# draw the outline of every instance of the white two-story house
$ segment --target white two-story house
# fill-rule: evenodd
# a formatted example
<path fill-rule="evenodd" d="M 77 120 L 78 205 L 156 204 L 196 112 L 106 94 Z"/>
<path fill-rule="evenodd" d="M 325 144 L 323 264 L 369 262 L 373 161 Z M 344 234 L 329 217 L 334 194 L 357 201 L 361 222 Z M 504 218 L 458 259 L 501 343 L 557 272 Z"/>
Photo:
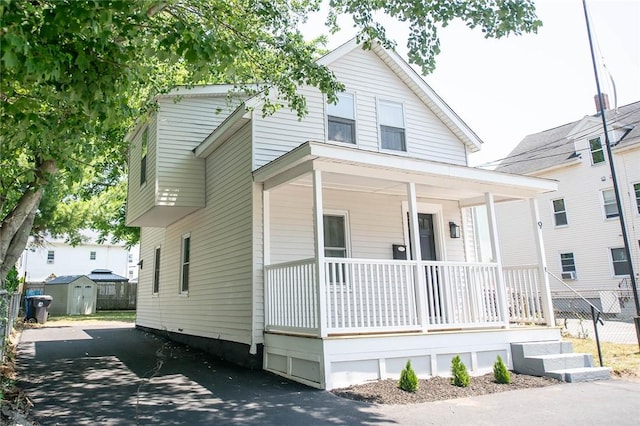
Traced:
<path fill-rule="evenodd" d="M 552 180 L 470 168 L 467 155 L 480 149 L 481 140 L 399 55 L 378 45 L 364 51 L 353 40 L 320 59 L 346 87 L 337 104 L 328 104 L 318 89 L 302 87 L 310 112 L 301 120 L 287 108 L 263 117 L 258 98 L 228 97 L 229 86 L 182 88 L 156 98 L 157 112 L 130 132 L 128 225 L 141 227 L 141 257 L 136 326 L 157 331 L 239 363 L 265 369 L 313 386 L 329 389 L 369 380 L 397 376 L 409 358 L 420 377 L 449 373 L 451 358 L 459 353 L 472 373 L 489 371 L 498 354 L 511 363 L 510 342 L 561 339 L 555 327 L 542 256 L 534 255 L 523 268 L 503 268 L 497 234 L 495 204 L 516 199 L 531 203 L 530 228 L 538 222 L 535 198 L 557 188 Z M 492 262 L 478 262 L 474 253 L 475 239 L 469 207 L 486 205 L 494 255 Z M 540 238 L 533 245 L 543 254 Z"/>
<path fill-rule="evenodd" d="M 613 158 L 608 158 L 601 116 L 597 114 L 528 136 L 501 163 L 497 170 L 553 179 L 558 182 L 558 191 L 539 195 L 538 202 L 540 209 L 541 227 L 545 242 L 546 260 L 549 270 L 557 279 L 553 278 L 550 284 L 557 306 L 562 309 L 561 299 L 575 298 L 574 290 L 595 303 L 606 313 L 620 313 L 625 306 L 633 308 L 629 269 L 620 224 L 620 213 L 617 204 L 609 161 L 614 163 L 630 247 L 632 264 L 637 278 L 640 271 L 640 125 L 640 101 L 611 110 L 605 101 L 605 114 Z M 499 206 L 498 213 L 505 264 L 521 264 L 536 253 L 530 245 L 534 240 L 531 230 L 522 226 L 521 216 L 527 212 L 527 206 L 519 201 Z M 564 281 L 571 289 L 559 281 Z"/>

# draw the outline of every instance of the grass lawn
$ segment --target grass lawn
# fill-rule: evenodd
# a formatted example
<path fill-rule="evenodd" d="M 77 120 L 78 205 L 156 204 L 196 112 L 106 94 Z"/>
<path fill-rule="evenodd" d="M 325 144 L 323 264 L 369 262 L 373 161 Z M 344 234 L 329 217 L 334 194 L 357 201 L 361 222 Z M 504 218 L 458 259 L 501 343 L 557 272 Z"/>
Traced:
<path fill-rule="evenodd" d="M 601 342 L 603 364 L 613 369 L 614 375 L 622 377 L 629 377 L 640 379 L 640 352 L 637 344 L 620 344 L 605 342 Z M 593 353 L 594 365 L 599 365 L 597 349 L 595 340 L 569 337 L 564 337 L 564 339 L 572 343 L 574 352 L 583 353 Z"/>
<path fill-rule="evenodd" d="M 90 315 L 57 316 L 49 316 L 47 321 L 53 322 L 58 321 L 84 321 L 89 320 L 112 321 L 135 322 L 136 310 L 128 310 L 126 311 L 100 311 Z"/>

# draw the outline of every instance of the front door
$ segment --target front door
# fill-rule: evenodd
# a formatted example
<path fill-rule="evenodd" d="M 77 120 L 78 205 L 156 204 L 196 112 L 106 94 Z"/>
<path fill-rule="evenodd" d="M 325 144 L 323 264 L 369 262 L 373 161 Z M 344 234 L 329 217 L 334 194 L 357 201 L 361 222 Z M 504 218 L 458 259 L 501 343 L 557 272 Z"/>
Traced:
<path fill-rule="evenodd" d="M 433 214 L 428 214 L 418 213 L 418 222 L 420 243 L 422 260 L 426 260 L 433 261 L 437 260 L 436 258 L 435 239 Z"/>

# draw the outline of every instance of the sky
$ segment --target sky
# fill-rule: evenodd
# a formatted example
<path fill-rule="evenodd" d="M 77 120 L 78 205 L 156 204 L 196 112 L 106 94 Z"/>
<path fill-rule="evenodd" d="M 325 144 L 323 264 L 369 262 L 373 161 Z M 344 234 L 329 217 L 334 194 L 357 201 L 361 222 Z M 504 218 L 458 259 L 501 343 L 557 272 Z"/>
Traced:
<path fill-rule="evenodd" d="M 537 34 L 528 34 L 500 39 L 485 39 L 480 30 L 471 30 L 462 23 L 454 22 L 439 31 L 441 52 L 436 59 L 436 70 L 425 77 L 426 81 L 480 138 L 484 143 L 480 152 L 470 157 L 470 164 L 478 166 L 503 158 L 527 135 L 562 125 L 596 112 L 593 96 L 597 93 L 582 0 L 536 0 L 537 16 L 544 22 Z M 603 62 L 615 82 L 618 106 L 640 101 L 640 0 L 587 0 L 592 35 L 598 61 Z M 345 20 L 344 30 L 329 37 L 329 48 L 335 48 L 355 35 L 349 22 Z M 403 35 L 407 33 L 402 25 L 394 22 L 386 22 L 388 34 L 399 34 L 397 51 L 406 58 Z M 608 93 L 611 105 L 615 103 L 612 85 L 599 65 L 601 91 Z M 304 30 L 309 38 L 321 34 L 322 18 L 311 19 Z"/>

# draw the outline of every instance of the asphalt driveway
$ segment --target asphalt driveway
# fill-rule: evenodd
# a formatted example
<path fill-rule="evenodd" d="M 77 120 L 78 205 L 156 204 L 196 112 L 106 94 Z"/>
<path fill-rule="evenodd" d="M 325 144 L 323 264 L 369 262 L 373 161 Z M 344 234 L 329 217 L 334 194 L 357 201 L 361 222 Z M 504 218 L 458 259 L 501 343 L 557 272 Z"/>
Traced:
<path fill-rule="evenodd" d="M 129 324 L 114 323 L 86 324 L 79 323 L 72 326 L 51 326 L 24 330 L 18 346 L 18 366 L 20 383 L 35 404 L 32 413 L 42 425 L 194 425 L 257 424 L 280 425 L 429 424 L 513 424 L 526 425 L 549 424 L 600 424 L 635 425 L 640 415 L 640 383 L 611 380 L 599 382 L 561 385 L 448 401 L 402 406 L 375 406 L 339 398 L 328 392 L 315 390 L 262 371 L 252 371 L 218 361 L 202 353 L 134 328 Z"/>

